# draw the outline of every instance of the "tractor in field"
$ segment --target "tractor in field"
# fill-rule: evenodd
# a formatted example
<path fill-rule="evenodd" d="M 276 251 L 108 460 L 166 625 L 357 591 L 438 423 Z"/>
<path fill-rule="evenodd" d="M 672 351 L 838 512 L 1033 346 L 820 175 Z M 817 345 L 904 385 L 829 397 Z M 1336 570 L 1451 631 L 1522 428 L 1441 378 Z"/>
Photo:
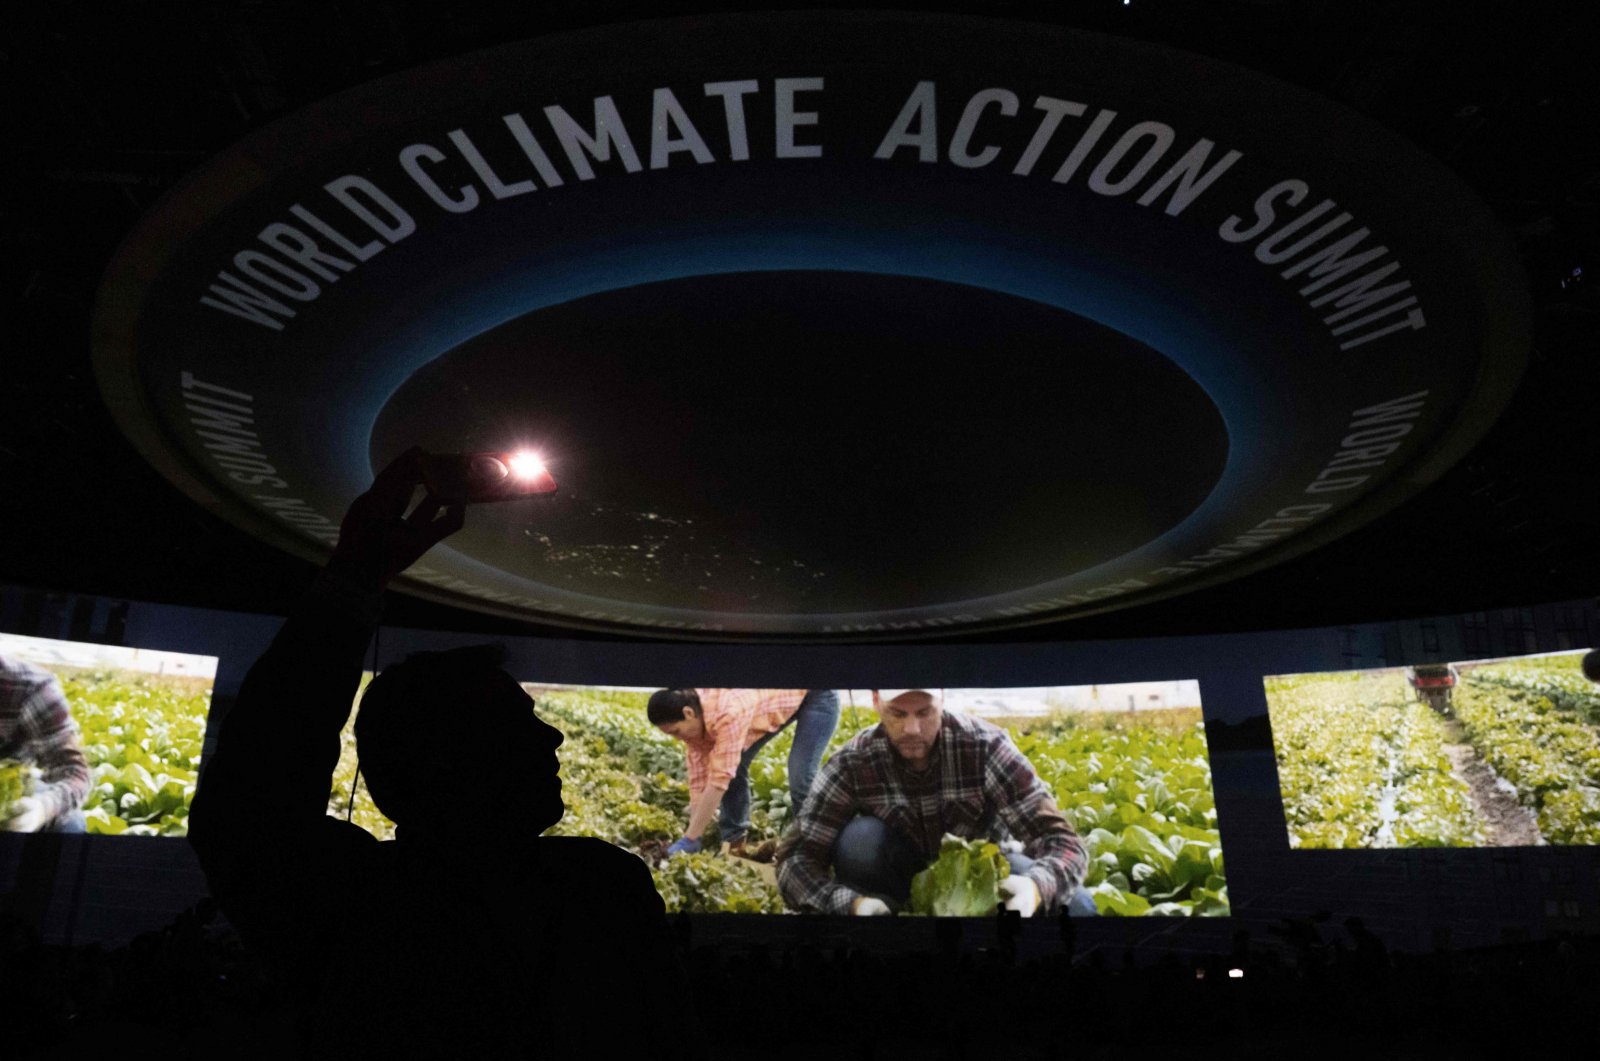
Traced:
<path fill-rule="evenodd" d="M 1451 717 L 1451 696 L 1458 679 L 1458 672 L 1453 664 L 1443 663 L 1413 665 L 1407 669 L 1407 679 L 1417 698 L 1445 717 Z"/>

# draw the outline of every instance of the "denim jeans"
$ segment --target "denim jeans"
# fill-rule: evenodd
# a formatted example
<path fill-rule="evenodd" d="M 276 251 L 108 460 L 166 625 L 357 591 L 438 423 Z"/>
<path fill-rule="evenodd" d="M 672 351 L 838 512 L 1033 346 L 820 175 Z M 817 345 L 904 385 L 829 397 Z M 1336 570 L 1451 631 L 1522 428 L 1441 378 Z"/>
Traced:
<path fill-rule="evenodd" d="M 75 835 L 87 833 L 86 817 L 81 810 L 74 810 L 51 821 L 42 831 L 63 834 Z"/>
<path fill-rule="evenodd" d="M 839 698 L 835 690 L 810 690 L 804 697 L 795 713 L 779 729 L 764 735 L 743 752 L 738 768 L 721 801 L 718 821 L 721 840 L 731 843 L 743 839 L 749 827 L 750 801 L 749 766 L 765 745 L 791 724 L 795 726 L 795 733 L 787 763 L 791 805 L 790 821 L 798 815 L 815 779 L 825 750 L 836 729 L 840 713 Z"/>
<path fill-rule="evenodd" d="M 912 842 L 875 817 L 863 815 L 852 819 L 840 833 L 835 843 L 833 868 L 836 882 L 858 891 L 903 904 L 909 899 L 912 878 L 929 863 Z M 1077 890 L 1066 903 L 1066 910 L 1072 916 L 1097 916 L 1097 909 L 1087 891 Z M 1011 874 L 1024 875 L 1034 864 L 1034 860 L 1019 853 L 1005 853 Z"/>

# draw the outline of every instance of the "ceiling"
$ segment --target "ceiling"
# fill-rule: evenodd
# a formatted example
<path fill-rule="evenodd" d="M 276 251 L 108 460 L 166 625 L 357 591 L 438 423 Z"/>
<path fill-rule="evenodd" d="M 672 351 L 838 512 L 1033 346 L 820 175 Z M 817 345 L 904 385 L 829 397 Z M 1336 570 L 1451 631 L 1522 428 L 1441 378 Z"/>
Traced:
<path fill-rule="evenodd" d="M 514 9 L 391 3 L 135 3 L 115 6 L 62 3 L 6 8 L 1 59 L 6 111 L 1 267 L 0 372 L 7 404 L 0 420 L 0 472 L 14 516 L 0 535 L 0 583 L 266 613 L 286 610 L 312 571 L 306 562 L 258 541 L 195 504 L 147 464 L 121 434 L 101 400 L 90 365 L 90 317 L 109 257 L 166 189 L 242 136 L 300 107 L 385 74 L 509 40 L 633 18 L 723 9 L 713 4 L 544 3 Z M 1343 103 L 1413 142 L 1453 170 L 1488 203 L 1517 242 L 1535 311 L 1534 347 L 1526 376 L 1497 424 L 1453 470 L 1391 512 L 1335 541 L 1262 572 L 1153 603 L 1049 624 L 957 636 L 963 640 L 1081 639 L 1321 625 L 1492 608 L 1591 595 L 1600 590 L 1600 558 L 1593 543 L 1600 433 L 1594 430 L 1600 326 L 1600 145 L 1593 17 L 1527 3 L 1167 2 L 879 5 L 1050 21 L 1162 43 L 1270 74 Z M 609 636 L 513 622 L 394 594 L 386 616 L 398 624 L 566 636 Z"/>

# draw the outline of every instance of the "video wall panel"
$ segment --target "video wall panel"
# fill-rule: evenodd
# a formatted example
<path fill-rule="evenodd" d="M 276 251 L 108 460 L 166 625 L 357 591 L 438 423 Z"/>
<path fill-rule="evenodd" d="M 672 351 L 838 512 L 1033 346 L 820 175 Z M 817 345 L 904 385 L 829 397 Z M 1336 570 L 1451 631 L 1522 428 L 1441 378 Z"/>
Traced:
<path fill-rule="evenodd" d="M 1281 675 L 1264 680 L 1290 844 L 1296 848 L 1514 847 L 1600 844 L 1600 686 L 1584 675 L 1582 650 L 1512 657 L 1339 672 Z"/>
<path fill-rule="evenodd" d="M 84 832 L 106 835 L 184 836 L 198 774 L 217 663 L 216 657 L 0 633 L 0 829 L 19 832 Z"/>
<path fill-rule="evenodd" d="M 1003 793 L 992 778 L 951 776 L 969 767 L 933 754 L 938 799 L 974 807 L 943 814 L 934 833 L 930 815 L 908 817 L 874 803 L 854 769 L 874 753 L 899 770 L 921 747 L 887 741 L 882 711 L 923 707 L 916 690 L 882 690 L 875 708 L 872 690 L 700 690 L 700 719 L 754 749 L 743 769 L 749 796 L 742 815 L 718 806 L 695 850 L 673 850 L 688 831 L 699 773 L 690 765 L 705 737 L 651 722 L 649 688 L 527 684 L 540 718 L 562 730 L 561 766 L 565 815 L 549 834 L 603 838 L 645 859 L 669 910 L 699 913 L 787 914 L 817 911 L 787 860 L 804 858 L 806 817 L 830 813 L 820 793 L 849 787 L 855 813 L 892 819 L 896 833 L 913 839 L 921 869 L 909 896 L 880 893 L 895 913 L 988 916 L 994 911 L 999 886 L 1027 859 L 1053 857 L 1053 826 L 1008 817 L 1003 802 L 1029 798 L 1026 787 Z M 1087 849 L 1087 877 L 1074 914 L 1225 916 L 1229 902 L 1198 683 L 1190 680 L 1083 686 L 927 690 L 926 701 L 973 733 L 999 736 L 1019 756 L 1048 799 L 1038 814 L 1059 816 Z M 388 839 L 395 831 L 356 779 L 357 754 L 351 721 L 330 795 L 329 812 Z M 806 771 L 807 748 L 821 741 L 817 778 L 798 810 L 790 770 Z M 817 725 L 801 726 L 817 709 L 808 694 L 830 694 L 838 715 L 819 739 Z M 718 714 L 737 714 L 748 723 L 743 731 L 719 725 Z M 743 820 L 742 836 L 730 838 L 723 831 Z M 902 789 L 888 802 L 915 803 Z"/>

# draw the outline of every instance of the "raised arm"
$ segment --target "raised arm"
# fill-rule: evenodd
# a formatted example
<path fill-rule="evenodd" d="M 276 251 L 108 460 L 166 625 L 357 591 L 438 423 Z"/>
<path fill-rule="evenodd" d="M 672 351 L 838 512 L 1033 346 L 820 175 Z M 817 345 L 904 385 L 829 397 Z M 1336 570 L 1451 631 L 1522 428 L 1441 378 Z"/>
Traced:
<path fill-rule="evenodd" d="M 319 842 L 338 842 L 343 830 L 325 830 L 331 778 L 339 756 L 340 732 L 349 716 L 359 681 L 362 655 L 376 620 L 378 593 L 325 571 L 249 672 L 222 728 L 217 748 L 206 764 L 190 811 L 189 838 L 207 873 L 214 896 L 223 901 L 280 866 L 300 864 Z"/>
<path fill-rule="evenodd" d="M 308 595 L 286 621 L 266 653 L 253 665 L 222 728 L 217 749 L 206 766 L 189 815 L 189 835 L 217 899 L 242 931 L 274 931 L 279 910 L 285 923 L 306 926 L 311 909 L 292 909 L 296 902 L 325 904 L 340 893 L 339 879 L 363 846 L 375 842 L 365 831 L 327 817 L 326 808 L 343 730 L 358 686 L 363 652 L 373 630 L 382 589 L 389 579 L 463 522 L 459 506 L 444 514 L 438 502 L 426 501 L 407 518 L 404 514 L 420 478 L 419 451 L 410 452 L 385 469 L 346 514 L 336 552 Z"/>

